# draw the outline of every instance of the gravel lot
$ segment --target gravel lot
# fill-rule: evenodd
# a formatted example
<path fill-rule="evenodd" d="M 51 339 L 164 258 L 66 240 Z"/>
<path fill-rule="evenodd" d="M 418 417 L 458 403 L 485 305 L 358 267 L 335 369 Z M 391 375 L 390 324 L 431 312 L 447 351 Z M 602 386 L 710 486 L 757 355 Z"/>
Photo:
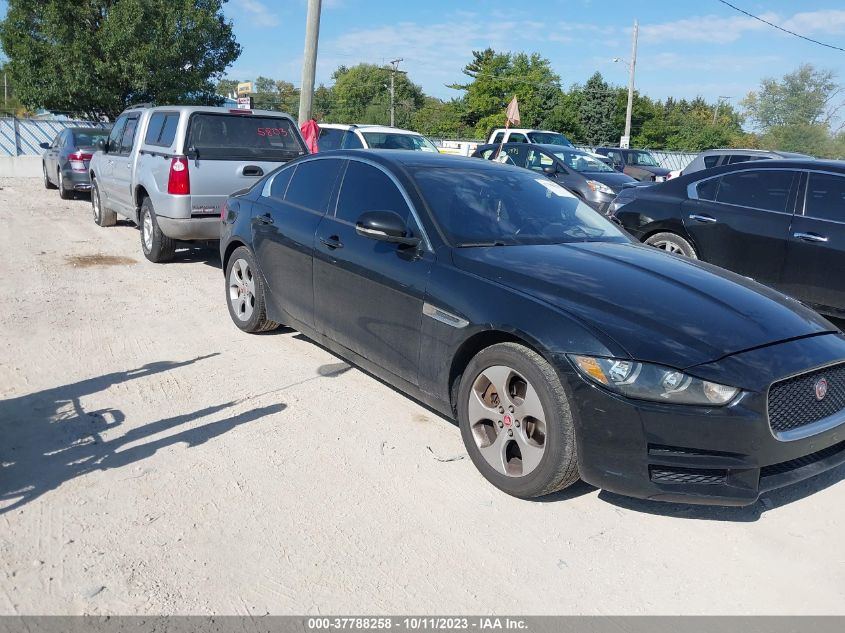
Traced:
<path fill-rule="evenodd" d="M 125 223 L 105 230 L 92 223 L 89 200 L 62 201 L 36 179 L 0 179 L 0 501 L 0 614 L 325 614 L 329 613 L 664 614 L 845 613 L 845 495 L 845 467 L 768 497 L 746 509 L 706 508 L 630 500 L 582 485 L 542 502 L 524 502 L 503 495 L 483 480 L 466 457 L 456 426 L 290 330 L 258 337 L 243 334 L 231 324 L 224 302 L 219 260 L 213 249 L 185 250 L 173 264 L 154 265 L 143 259 L 137 229 Z"/>

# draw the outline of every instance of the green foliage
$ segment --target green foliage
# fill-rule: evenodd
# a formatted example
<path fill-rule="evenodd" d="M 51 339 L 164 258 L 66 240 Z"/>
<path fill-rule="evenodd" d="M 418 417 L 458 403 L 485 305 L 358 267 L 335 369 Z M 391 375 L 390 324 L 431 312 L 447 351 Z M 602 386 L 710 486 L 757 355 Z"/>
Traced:
<path fill-rule="evenodd" d="M 162 103 L 217 103 L 214 81 L 239 55 L 241 50 L 234 37 L 231 23 L 226 22 L 222 13 L 222 0 L 10 0 L 6 16 L 0 24 L 0 42 L 8 58 L 18 97 L 28 106 L 91 116 L 105 114 L 113 117 L 131 103 L 151 101 Z"/>
<path fill-rule="evenodd" d="M 296 117 L 299 107 L 300 91 L 290 82 L 282 80 L 274 80 L 260 75 L 253 84 L 253 102 L 256 109 L 270 110 L 291 113 Z"/>
<path fill-rule="evenodd" d="M 591 145 L 605 145 L 620 137 L 614 116 L 618 108 L 618 91 L 612 90 L 610 86 L 602 77 L 600 73 L 596 72 L 579 91 L 581 95 L 578 106 L 579 138 Z"/>
<path fill-rule="evenodd" d="M 463 122 L 463 114 L 461 102 L 456 100 L 446 102 L 432 97 L 426 97 L 423 107 L 416 111 L 413 116 L 412 125 L 413 129 L 427 136 L 443 138 L 451 138 L 460 137 L 466 134 L 472 135 L 472 130 L 467 130 Z"/>
<path fill-rule="evenodd" d="M 332 106 L 330 111 L 333 122 L 356 123 L 390 124 L 390 83 L 391 71 L 383 67 L 363 63 L 349 68 L 342 66 L 334 73 L 335 84 L 332 89 Z M 421 87 L 411 82 L 405 73 L 397 72 L 395 76 L 395 122 L 398 127 L 407 127 L 411 125 L 414 112 L 423 106 L 425 98 Z"/>

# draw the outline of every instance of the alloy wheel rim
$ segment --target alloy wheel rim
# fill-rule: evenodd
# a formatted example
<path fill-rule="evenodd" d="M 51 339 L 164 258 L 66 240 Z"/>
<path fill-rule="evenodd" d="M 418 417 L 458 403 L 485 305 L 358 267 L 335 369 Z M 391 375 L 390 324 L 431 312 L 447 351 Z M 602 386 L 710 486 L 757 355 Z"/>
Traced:
<path fill-rule="evenodd" d="M 539 465 L 545 453 L 546 445 L 546 415 L 536 390 L 524 376 L 512 368 L 500 365 L 485 368 L 476 378 L 470 390 L 468 406 L 468 419 L 473 438 L 480 453 L 486 462 L 500 474 L 510 477 L 523 477 L 534 471 Z"/>
<path fill-rule="evenodd" d="M 684 254 L 683 249 L 677 244 L 673 242 L 666 240 L 660 240 L 650 243 L 654 247 L 666 251 L 673 254 Z"/>
<path fill-rule="evenodd" d="M 153 230 L 151 214 L 147 209 L 144 213 L 142 224 L 143 241 L 146 251 L 149 252 L 152 250 L 152 234 Z"/>
<path fill-rule="evenodd" d="M 255 280 L 248 262 L 244 259 L 238 259 L 233 263 L 229 276 L 228 291 L 230 303 L 234 313 L 240 321 L 245 322 L 250 319 L 255 309 Z"/>

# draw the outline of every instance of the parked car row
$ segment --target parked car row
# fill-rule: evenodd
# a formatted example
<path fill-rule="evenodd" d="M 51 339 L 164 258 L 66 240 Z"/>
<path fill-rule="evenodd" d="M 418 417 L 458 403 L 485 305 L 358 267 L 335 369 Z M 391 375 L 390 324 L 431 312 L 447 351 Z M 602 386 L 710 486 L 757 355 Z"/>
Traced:
<path fill-rule="evenodd" d="M 527 499 L 560 490 L 580 479 L 613 492 L 644 498 L 733 505 L 751 504 L 762 493 L 845 463 L 845 338 L 836 327 L 802 304 L 741 275 L 642 245 L 573 192 L 606 171 L 586 153 L 557 145 L 500 144 L 509 163 L 526 156 L 522 166 L 421 151 L 344 149 L 308 154 L 294 122 L 285 114 L 186 107 L 136 108 L 123 113 L 91 162 L 93 212 L 99 224 L 113 224 L 117 212 L 141 225 L 142 249 L 153 262 L 172 257 L 176 237 L 218 236 L 223 272 L 222 296 L 234 325 L 247 333 L 265 332 L 286 324 L 457 422 L 467 451 L 482 476 L 506 493 Z M 795 174 L 786 189 L 756 193 L 764 199 L 785 197 L 784 210 L 796 202 Z M 683 189 L 685 178 L 670 183 L 629 189 L 650 194 Z M 706 199 L 713 185 L 703 185 L 697 199 Z"/>

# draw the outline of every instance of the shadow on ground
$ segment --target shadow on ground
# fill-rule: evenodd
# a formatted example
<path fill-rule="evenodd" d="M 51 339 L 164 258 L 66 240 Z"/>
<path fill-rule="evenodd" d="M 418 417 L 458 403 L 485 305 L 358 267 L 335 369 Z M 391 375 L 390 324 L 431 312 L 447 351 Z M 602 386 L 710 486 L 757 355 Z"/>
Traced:
<path fill-rule="evenodd" d="M 126 418 L 121 410 L 110 408 L 86 411 L 80 401 L 86 396 L 103 391 L 115 385 L 193 364 L 218 354 L 212 354 L 181 362 L 154 362 L 134 370 L 112 373 L 0 402 L 0 514 L 17 509 L 74 478 L 95 471 L 124 467 L 154 455 L 159 449 L 182 443 L 189 448 L 197 446 L 238 426 L 284 410 L 287 405 L 277 404 L 253 409 L 198 426 L 191 424 L 205 416 L 220 415 L 240 402 L 231 401 L 136 427 L 110 440 L 103 440 L 103 432 L 123 424 Z M 191 427 L 169 436 L 144 443 L 145 438 L 187 425 Z"/>

